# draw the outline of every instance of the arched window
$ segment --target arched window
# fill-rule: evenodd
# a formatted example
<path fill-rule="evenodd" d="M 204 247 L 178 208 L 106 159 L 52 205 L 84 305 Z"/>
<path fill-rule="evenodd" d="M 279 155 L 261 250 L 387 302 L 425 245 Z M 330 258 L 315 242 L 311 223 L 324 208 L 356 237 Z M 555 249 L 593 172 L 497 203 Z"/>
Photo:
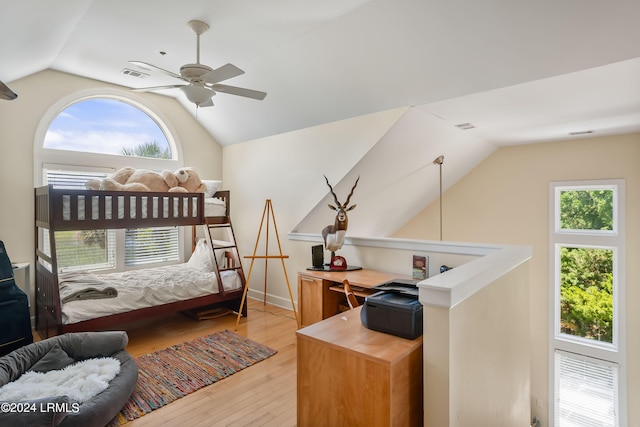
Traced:
<path fill-rule="evenodd" d="M 49 126 L 44 139 L 43 148 L 47 149 L 64 150 L 88 153 L 119 155 L 154 158 L 172 159 L 173 155 L 168 139 L 163 130 L 156 121 L 145 112 L 133 105 L 118 99 L 108 98 L 89 98 L 71 104 L 58 114 Z"/>
<path fill-rule="evenodd" d="M 174 135 L 167 124 L 151 106 L 123 91 L 111 90 L 102 90 L 75 94 L 58 102 L 48 110 L 37 129 L 34 147 L 35 179 L 36 185 L 51 185 L 67 188 L 85 188 L 84 184 L 91 179 L 101 179 L 123 167 L 143 168 L 157 171 L 177 169 L 182 166 L 181 151 Z M 180 231 L 175 227 L 114 230 L 100 230 L 56 232 L 56 242 L 60 270 L 95 269 L 123 269 L 144 265 L 175 262 L 179 260 L 180 246 Z"/>

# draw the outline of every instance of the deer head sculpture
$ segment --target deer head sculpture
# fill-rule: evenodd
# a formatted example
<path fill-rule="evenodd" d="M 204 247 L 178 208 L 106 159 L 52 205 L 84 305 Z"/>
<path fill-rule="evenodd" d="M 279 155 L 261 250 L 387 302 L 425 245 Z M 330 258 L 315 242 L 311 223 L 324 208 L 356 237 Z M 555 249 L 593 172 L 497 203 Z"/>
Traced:
<path fill-rule="evenodd" d="M 332 257 L 334 256 L 334 252 L 342 247 L 348 224 L 347 212 L 354 209 L 356 204 L 349 206 L 349 202 L 358 183 L 359 177 L 356 180 L 344 204 L 340 203 L 335 193 L 326 176 L 324 176 L 327 184 L 334 198 L 335 206 L 331 204 L 328 205 L 330 209 L 337 211 L 336 217 L 333 225 L 326 226 L 322 231 L 325 248 L 332 252 Z"/>

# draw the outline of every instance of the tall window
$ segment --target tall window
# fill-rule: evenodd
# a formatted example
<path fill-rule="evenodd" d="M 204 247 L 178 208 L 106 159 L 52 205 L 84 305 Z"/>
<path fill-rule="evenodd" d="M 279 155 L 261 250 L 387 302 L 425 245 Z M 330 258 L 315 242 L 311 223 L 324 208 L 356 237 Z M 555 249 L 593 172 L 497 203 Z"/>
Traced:
<path fill-rule="evenodd" d="M 179 153 L 167 127 L 149 108 L 121 96 L 89 96 L 55 107 L 51 113 L 40 140 L 36 142 L 36 171 L 42 174 L 36 182 L 67 188 L 85 188 L 84 184 L 91 179 L 102 179 L 121 167 L 132 167 L 156 170 L 176 169 L 180 166 Z M 119 230 L 97 230 L 56 232 L 57 255 L 60 270 L 95 269 L 121 269 L 158 263 L 179 261 L 180 235 L 177 227 L 156 227 Z M 47 238 L 46 233 L 41 238 Z"/>
<path fill-rule="evenodd" d="M 551 228 L 550 233 L 552 300 L 551 363 L 553 375 L 552 403 L 550 407 L 550 421 L 557 427 L 589 426 L 612 427 L 626 426 L 625 406 L 626 392 L 624 383 L 625 355 L 623 300 L 624 290 L 624 180 L 592 182 L 554 183 L 550 185 Z"/>

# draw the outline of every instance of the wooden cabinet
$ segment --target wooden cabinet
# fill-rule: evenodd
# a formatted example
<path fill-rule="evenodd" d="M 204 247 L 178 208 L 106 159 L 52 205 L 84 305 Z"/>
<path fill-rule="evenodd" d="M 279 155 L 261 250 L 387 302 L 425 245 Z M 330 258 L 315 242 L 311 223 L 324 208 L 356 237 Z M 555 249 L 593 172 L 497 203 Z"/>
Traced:
<path fill-rule="evenodd" d="M 423 336 L 410 340 L 370 330 L 362 325 L 360 319 L 361 306 L 297 331 L 297 426 L 302 427 L 311 426 L 352 427 L 423 426 Z"/>
<path fill-rule="evenodd" d="M 356 296 L 363 298 L 372 293 L 371 288 L 377 285 L 396 279 L 407 279 L 411 277 L 367 269 L 352 271 L 313 271 L 309 270 L 298 273 L 298 304 L 301 326 L 307 326 L 332 316 L 340 312 L 342 307 L 346 306 L 346 301 L 343 291 L 342 283 L 344 279 L 348 279 Z"/>

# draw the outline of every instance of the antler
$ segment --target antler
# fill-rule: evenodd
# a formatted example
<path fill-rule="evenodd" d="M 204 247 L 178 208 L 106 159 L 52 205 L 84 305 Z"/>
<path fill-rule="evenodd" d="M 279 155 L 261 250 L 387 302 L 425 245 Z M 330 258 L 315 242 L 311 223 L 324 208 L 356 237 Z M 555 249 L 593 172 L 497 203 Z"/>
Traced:
<path fill-rule="evenodd" d="M 352 187 L 351 191 L 347 197 L 345 204 L 344 203 L 345 209 L 349 204 L 350 198 L 351 198 L 356 187 L 358 183 L 360 177 L 358 175 L 358 177 L 355 182 L 354 186 Z"/>
<path fill-rule="evenodd" d="M 326 182 L 330 189 L 331 193 L 333 196 L 336 204 L 339 206 L 341 205 L 339 201 L 338 200 L 337 196 L 334 191 L 328 180 L 328 178 L 324 175 Z"/>

